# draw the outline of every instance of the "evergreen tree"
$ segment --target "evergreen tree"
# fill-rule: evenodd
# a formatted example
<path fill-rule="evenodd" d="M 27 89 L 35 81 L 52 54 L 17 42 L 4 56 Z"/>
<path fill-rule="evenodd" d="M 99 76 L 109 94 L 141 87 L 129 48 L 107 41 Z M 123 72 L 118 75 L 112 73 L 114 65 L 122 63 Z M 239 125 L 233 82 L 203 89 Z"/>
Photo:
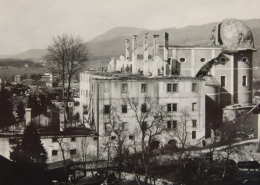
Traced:
<path fill-rule="evenodd" d="M 47 167 L 46 166 L 47 157 L 47 153 L 42 144 L 38 133 L 34 123 L 30 123 L 25 129 L 22 141 L 14 148 L 13 153 L 13 157 L 12 159 L 16 162 L 21 163 L 25 163 L 35 165 L 37 165 L 43 168 Z"/>
<path fill-rule="evenodd" d="M 33 185 L 35 184 L 40 185 L 44 185 L 49 184 L 49 180 L 47 176 L 46 177 L 46 172 L 45 170 L 47 166 L 47 153 L 42 144 L 38 133 L 34 123 L 32 123 L 26 127 L 23 137 L 20 143 L 18 143 L 16 147 L 13 148 L 13 154 L 11 158 L 15 163 L 16 167 L 14 173 L 14 178 L 16 178 L 11 181 L 11 184 L 22 184 Z"/>
<path fill-rule="evenodd" d="M 23 121 L 25 112 L 25 107 L 23 103 L 24 102 L 20 102 L 17 106 L 17 110 L 18 118 L 21 120 L 19 121 Z"/>
<path fill-rule="evenodd" d="M 15 124 L 15 118 L 13 114 L 13 103 L 11 97 L 11 93 L 7 91 L 4 87 L 4 83 L 3 82 L 1 87 L 0 94 L 0 128 L 1 128 Z"/>

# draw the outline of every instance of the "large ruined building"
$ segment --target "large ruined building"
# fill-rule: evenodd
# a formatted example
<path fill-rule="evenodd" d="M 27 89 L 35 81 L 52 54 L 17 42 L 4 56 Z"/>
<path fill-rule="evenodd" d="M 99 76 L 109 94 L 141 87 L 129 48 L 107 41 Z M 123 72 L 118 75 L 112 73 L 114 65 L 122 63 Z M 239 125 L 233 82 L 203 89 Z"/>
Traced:
<path fill-rule="evenodd" d="M 105 132 L 104 126 L 105 121 L 101 112 L 106 105 L 110 105 L 114 102 L 120 102 L 127 97 L 143 98 L 142 88 L 143 84 L 148 87 L 147 95 L 159 99 L 159 102 L 164 105 L 171 104 L 178 104 L 179 107 L 188 106 L 192 110 L 193 103 L 198 105 L 193 114 L 190 124 L 192 124 L 192 120 L 196 120 L 199 126 L 196 128 L 191 127 L 190 131 L 190 140 L 195 138 L 192 136 L 193 130 L 200 134 L 195 139 L 198 143 L 207 133 L 209 136 L 211 127 L 221 122 L 222 114 L 222 108 L 231 106 L 231 110 L 237 107 L 247 109 L 251 108 L 252 102 L 252 55 L 255 50 L 254 47 L 252 34 L 248 27 L 241 22 L 235 19 L 226 19 L 214 28 L 213 33 L 213 41 L 210 45 L 206 46 L 193 47 L 189 46 L 177 46 L 169 44 L 169 34 L 165 33 L 163 40 L 163 46 L 159 46 L 159 35 L 154 35 L 153 42 L 153 46 L 149 47 L 147 35 L 144 35 L 142 47 L 137 46 L 137 36 L 132 36 L 132 55 L 130 58 L 130 41 L 126 39 L 126 53 L 117 60 L 112 59 L 108 66 L 108 72 L 104 73 L 90 72 L 82 72 L 80 78 L 80 98 L 82 110 L 82 119 L 87 115 L 94 118 L 95 127 L 99 133 Z M 169 92 L 167 88 L 173 83 L 176 83 L 179 88 L 177 92 Z M 191 90 L 194 83 L 198 84 L 199 90 L 195 93 Z M 122 92 L 123 85 L 129 88 L 126 94 Z M 165 144 L 172 139 L 168 137 L 168 141 L 161 141 Z"/>

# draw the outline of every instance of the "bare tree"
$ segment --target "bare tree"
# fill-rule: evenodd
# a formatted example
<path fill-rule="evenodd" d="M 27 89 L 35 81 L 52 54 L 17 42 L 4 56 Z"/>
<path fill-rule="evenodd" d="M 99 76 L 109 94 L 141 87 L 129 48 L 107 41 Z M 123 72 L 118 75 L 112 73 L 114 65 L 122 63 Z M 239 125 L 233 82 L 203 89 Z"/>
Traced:
<path fill-rule="evenodd" d="M 169 161 L 171 161 L 174 168 L 172 175 L 173 177 L 172 181 L 175 182 L 177 176 L 181 173 L 181 169 L 183 169 L 185 163 L 184 162 L 190 155 L 189 150 L 186 149 L 191 146 L 189 140 L 189 135 L 191 135 L 190 129 L 192 125 L 188 125 L 191 120 L 190 112 L 189 108 L 185 107 L 184 109 L 180 110 L 180 116 L 178 116 L 179 119 L 170 115 L 168 115 L 168 120 L 171 120 L 171 123 L 176 120 L 176 125 L 172 125 L 173 128 L 168 128 L 166 132 L 173 140 L 170 141 L 173 143 L 168 143 L 165 152 L 169 154 Z M 182 173 L 183 177 L 183 181 L 186 174 L 187 173 Z"/>
<path fill-rule="evenodd" d="M 111 106 L 110 111 L 106 119 L 105 132 L 103 136 L 101 137 L 106 138 L 103 140 L 102 147 L 104 151 L 107 152 L 107 169 L 112 163 L 113 161 L 116 166 L 113 167 L 116 167 L 119 174 L 119 179 L 121 179 L 121 172 L 123 167 L 124 153 L 125 142 L 128 134 L 127 133 L 127 126 L 125 122 L 121 119 L 121 110 L 117 104 Z"/>
<path fill-rule="evenodd" d="M 151 154 L 154 149 L 157 149 L 152 144 L 156 141 L 156 137 L 163 133 L 165 129 L 163 125 L 164 124 L 167 117 L 167 112 L 165 111 L 165 107 L 159 104 L 156 100 L 157 99 L 153 99 L 150 97 L 145 97 L 143 101 L 144 102 L 141 102 L 134 98 L 127 98 L 127 102 L 129 106 L 131 111 L 134 113 L 133 116 L 135 119 L 136 124 L 137 122 L 136 129 L 136 141 L 139 141 L 141 154 L 141 164 L 144 170 L 145 175 L 145 179 L 144 183 L 146 184 L 148 183 L 149 173 L 151 162 L 152 155 Z"/>
<path fill-rule="evenodd" d="M 70 96 L 70 91 L 71 81 L 74 76 L 82 69 L 83 65 L 83 63 L 87 61 L 88 59 L 88 52 L 87 47 L 85 43 L 83 43 L 83 39 L 79 36 L 75 37 L 73 35 L 69 35 L 64 33 L 63 35 L 60 35 L 56 37 L 53 37 L 53 44 L 48 47 L 48 54 L 44 57 L 47 59 L 51 61 L 55 64 L 52 70 L 57 71 L 60 76 L 62 80 L 63 87 L 63 91 L 64 93 L 65 91 L 65 80 L 68 80 L 68 86 L 66 90 L 66 96 L 65 98 L 63 92 L 63 99 L 65 100 L 66 106 Z"/>
<path fill-rule="evenodd" d="M 65 182 L 66 184 L 67 185 L 67 181 L 68 177 L 67 179 L 68 173 L 67 175 L 66 160 L 66 156 L 68 152 L 69 154 L 70 149 L 69 151 L 70 146 L 69 148 L 69 142 L 68 142 L 64 140 L 66 138 L 62 137 L 55 137 L 54 139 L 58 142 L 60 149 L 60 150 L 62 154 L 63 163 L 64 171 Z"/>

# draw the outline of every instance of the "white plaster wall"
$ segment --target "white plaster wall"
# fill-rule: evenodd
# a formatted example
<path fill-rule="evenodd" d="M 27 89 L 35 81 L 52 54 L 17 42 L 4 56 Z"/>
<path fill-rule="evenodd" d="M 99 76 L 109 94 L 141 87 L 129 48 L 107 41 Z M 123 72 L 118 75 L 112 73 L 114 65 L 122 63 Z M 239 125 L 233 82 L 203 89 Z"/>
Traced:
<path fill-rule="evenodd" d="M 104 134 L 104 124 L 108 121 L 106 115 L 103 114 L 104 105 L 110 105 L 117 106 L 121 111 L 121 105 L 123 104 L 123 100 L 128 97 L 135 98 L 142 102 L 145 96 L 150 96 L 153 100 L 157 101 L 166 108 L 167 103 L 178 103 L 178 112 L 172 112 L 171 114 L 175 119 L 180 120 L 180 111 L 183 109 L 190 109 L 190 118 L 188 122 L 188 126 L 189 138 L 191 142 L 196 143 L 198 139 L 202 138 L 205 134 L 205 95 L 204 91 L 205 83 L 204 81 L 185 79 L 187 80 L 176 81 L 178 80 L 160 80 L 156 81 L 150 80 L 131 81 L 109 80 L 99 81 L 99 94 L 98 96 L 99 100 L 98 102 L 99 110 L 93 114 L 99 115 L 99 134 L 102 135 Z M 137 123 L 133 116 L 134 112 L 130 110 L 128 104 L 128 110 L 127 114 L 120 114 L 123 121 L 128 123 L 128 128 L 130 133 L 133 132 L 135 127 Z M 179 91 L 176 93 L 167 93 L 167 83 L 178 82 Z M 198 82 L 198 92 L 196 93 L 192 92 L 192 82 Z M 123 83 L 128 85 L 128 93 L 121 93 L 121 86 Z M 147 84 L 147 93 L 141 93 L 141 84 L 143 83 Z M 192 141 L 191 138 L 191 133 L 193 130 L 197 132 L 196 140 Z M 192 103 L 197 103 L 198 110 L 194 111 L 191 111 L 192 107 Z M 192 119 L 197 120 L 197 127 L 192 129 Z M 171 139 L 165 133 L 165 138 L 162 144 L 165 144 Z M 95 106 L 95 111 L 97 110 Z"/>

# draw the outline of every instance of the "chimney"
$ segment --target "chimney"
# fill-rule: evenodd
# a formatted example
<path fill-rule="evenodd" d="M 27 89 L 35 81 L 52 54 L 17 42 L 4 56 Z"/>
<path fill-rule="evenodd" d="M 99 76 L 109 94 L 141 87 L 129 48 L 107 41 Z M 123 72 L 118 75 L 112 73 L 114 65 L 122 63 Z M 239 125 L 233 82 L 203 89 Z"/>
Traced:
<path fill-rule="evenodd" d="M 168 61 L 168 47 L 169 35 L 166 31 L 165 33 L 164 40 L 164 76 L 168 76 L 168 66 L 169 68 Z"/>
<path fill-rule="evenodd" d="M 31 108 L 25 108 L 25 113 L 26 117 L 25 122 L 27 127 L 31 122 Z"/>
<path fill-rule="evenodd" d="M 153 47 L 154 52 L 153 55 L 154 55 L 154 59 L 158 56 L 159 46 L 159 35 L 154 35 L 153 44 L 154 49 Z"/>
<path fill-rule="evenodd" d="M 146 61 L 148 61 L 148 42 L 147 35 L 144 35 L 143 40 L 143 59 Z"/>
<path fill-rule="evenodd" d="M 137 44 L 136 46 L 137 39 L 137 35 L 133 35 L 132 38 L 132 60 L 135 59 L 136 59 L 137 54 L 136 53 Z"/>
<path fill-rule="evenodd" d="M 64 108 L 60 108 L 59 111 L 59 122 L 60 124 L 59 125 L 60 131 L 64 131 L 65 129 L 65 109 Z"/>
<path fill-rule="evenodd" d="M 166 31 L 165 33 L 164 40 L 164 61 L 167 61 L 168 59 L 168 49 L 169 35 Z"/>
<path fill-rule="evenodd" d="M 133 35 L 132 38 L 132 74 L 136 74 L 138 73 L 137 66 L 137 55 L 136 51 L 137 47 L 136 43 L 137 41 L 137 35 Z"/>
<path fill-rule="evenodd" d="M 129 39 L 127 39 L 125 40 L 126 48 L 126 59 L 129 59 L 130 53 L 129 55 L 130 50 L 129 52 L 130 46 L 130 44 Z"/>
<path fill-rule="evenodd" d="M 219 40 L 219 25 L 214 27 L 213 35 L 214 39 L 213 37 L 214 41 L 214 43 L 217 47 L 218 46 L 220 45 Z"/>

